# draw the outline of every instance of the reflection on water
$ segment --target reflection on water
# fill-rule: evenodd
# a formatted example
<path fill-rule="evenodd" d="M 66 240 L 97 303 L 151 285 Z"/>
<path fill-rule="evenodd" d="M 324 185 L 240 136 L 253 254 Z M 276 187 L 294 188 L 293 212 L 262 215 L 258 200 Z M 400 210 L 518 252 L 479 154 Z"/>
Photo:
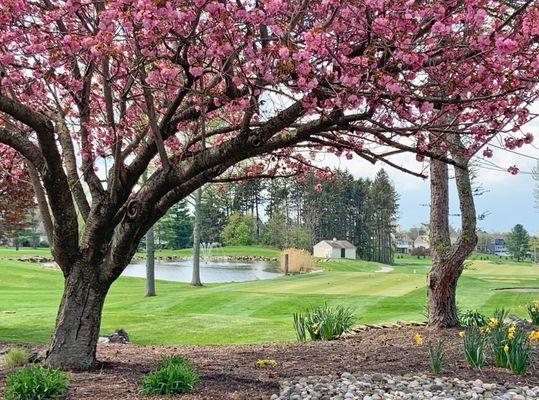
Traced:
<path fill-rule="evenodd" d="M 200 270 L 201 279 L 203 283 L 211 283 L 234 282 L 256 280 L 269 279 L 274 278 L 280 275 L 277 263 L 273 262 L 257 261 L 250 262 L 232 261 L 201 261 Z M 186 282 L 190 282 L 192 275 L 192 259 L 177 261 L 156 261 L 155 268 L 155 277 L 162 280 Z M 145 261 L 139 261 L 131 264 L 126 268 L 122 275 L 125 276 L 146 278 L 145 265 Z"/>

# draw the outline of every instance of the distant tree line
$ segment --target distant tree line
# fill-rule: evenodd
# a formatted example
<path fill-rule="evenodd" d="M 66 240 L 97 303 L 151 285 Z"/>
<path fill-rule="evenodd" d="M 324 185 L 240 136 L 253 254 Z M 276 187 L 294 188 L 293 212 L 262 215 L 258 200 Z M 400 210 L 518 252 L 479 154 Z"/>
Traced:
<path fill-rule="evenodd" d="M 329 179 L 320 180 L 312 172 L 299 179 L 290 179 L 254 180 L 241 183 L 232 183 L 206 186 L 204 190 L 201 213 L 202 225 L 202 240 L 208 242 L 221 242 L 225 245 L 240 245 L 263 244 L 281 248 L 290 247 L 309 248 L 320 240 L 336 238 L 348 240 L 357 246 L 359 256 L 364 259 L 388 263 L 392 261 L 393 255 L 391 234 L 394 230 L 398 209 L 398 197 L 394 187 L 385 171 L 381 168 L 374 180 L 364 179 L 356 179 L 347 171 L 338 171 Z"/>

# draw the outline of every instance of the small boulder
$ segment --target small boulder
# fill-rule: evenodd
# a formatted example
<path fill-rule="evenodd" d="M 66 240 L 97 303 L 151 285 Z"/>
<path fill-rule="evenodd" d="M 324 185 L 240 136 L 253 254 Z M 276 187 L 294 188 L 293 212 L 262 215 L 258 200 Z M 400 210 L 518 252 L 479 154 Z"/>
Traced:
<path fill-rule="evenodd" d="M 528 320 L 520 318 L 517 316 L 513 315 L 509 315 L 506 320 L 505 322 L 510 325 L 514 323 L 518 328 L 525 330 L 530 330 L 532 327 L 531 323 Z"/>
<path fill-rule="evenodd" d="M 127 332 L 122 328 L 119 328 L 112 334 L 107 337 L 110 339 L 110 343 L 126 343 L 130 342 L 129 336 Z"/>
<path fill-rule="evenodd" d="M 130 341 L 128 333 L 122 328 L 119 328 L 113 333 L 109 335 L 104 336 L 100 336 L 98 339 L 98 343 L 106 344 L 107 343 L 118 343 L 122 344 L 129 343 Z"/>

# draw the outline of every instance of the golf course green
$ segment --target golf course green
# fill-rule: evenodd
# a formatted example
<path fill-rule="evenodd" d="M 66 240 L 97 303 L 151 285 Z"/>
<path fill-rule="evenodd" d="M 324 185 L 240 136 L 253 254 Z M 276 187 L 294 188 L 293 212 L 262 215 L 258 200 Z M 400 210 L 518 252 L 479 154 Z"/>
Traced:
<path fill-rule="evenodd" d="M 196 289 L 185 283 L 157 281 L 157 297 L 144 298 L 145 283 L 143 279 L 122 277 L 114 283 L 107 298 L 103 315 L 102 332 L 109 333 L 120 327 L 129 332 L 132 342 L 146 344 L 201 344 L 254 343 L 295 340 L 291 315 L 308 307 L 327 303 L 331 305 L 344 305 L 353 309 L 357 317 L 357 324 L 424 320 L 426 297 L 425 277 L 431 260 L 406 257 L 396 259 L 391 271 L 380 272 L 382 265 L 358 260 L 319 262 L 320 272 L 266 280 L 208 285 Z M 46 269 L 39 265 L 14 260 L 13 257 L 48 256 L 48 250 L 0 249 L 0 341 L 47 343 L 50 337 L 62 292 L 63 278 L 59 271 Z M 539 268 L 527 263 L 475 255 L 467 262 L 465 272 L 459 282 L 458 301 L 460 309 L 476 309 L 489 315 L 497 307 L 503 306 L 516 315 L 526 316 L 525 304 L 539 297 L 537 292 L 494 291 L 490 289 L 505 287 L 539 287 Z M 220 248 L 216 255 L 243 255 L 277 257 L 279 250 L 260 247 Z M 168 251 L 160 255 L 188 255 L 190 250 L 176 252 Z"/>

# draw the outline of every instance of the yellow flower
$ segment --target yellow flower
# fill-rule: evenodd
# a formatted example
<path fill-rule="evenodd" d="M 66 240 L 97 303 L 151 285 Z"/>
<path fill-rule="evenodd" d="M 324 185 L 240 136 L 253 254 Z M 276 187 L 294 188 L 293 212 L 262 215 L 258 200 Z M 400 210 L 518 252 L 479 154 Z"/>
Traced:
<path fill-rule="evenodd" d="M 529 337 L 530 340 L 538 340 L 539 342 L 539 331 L 531 331 L 528 337 Z"/>
<path fill-rule="evenodd" d="M 509 332 L 508 335 L 508 339 L 513 339 L 514 337 L 514 333 L 513 332 Z"/>
<path fill-rule="evenodd" d="M 459 334 L 460 337 L 464 337 L 465 336 L 465 332 L 464 331 L 460 331 Z"/>
<path fill-rule="evenodd" d="M 510 333 L 514 333 L 516 329 L 516 324 L 513 323 L 508 329 L 509 334 Z"/>
<path fill-rule="evenodd" d="M 488 327 L 492 328 L 497 326 L 499 323 L 500 322 L 496 319 L 492 318 L 488 324 Z"/>
<path fill-rule="evenodd" d="M 423 342 L 423 338 L 420 333 L 416 333 L 413 337 L 413 341 L 414 341 L 416 345 L 421 345 Z"/>
<path fill-rule="evenodd" d="M 509 346 L 506 344 L 503 348 L 504 351 L 507 352 L 509 351 Z"/>

